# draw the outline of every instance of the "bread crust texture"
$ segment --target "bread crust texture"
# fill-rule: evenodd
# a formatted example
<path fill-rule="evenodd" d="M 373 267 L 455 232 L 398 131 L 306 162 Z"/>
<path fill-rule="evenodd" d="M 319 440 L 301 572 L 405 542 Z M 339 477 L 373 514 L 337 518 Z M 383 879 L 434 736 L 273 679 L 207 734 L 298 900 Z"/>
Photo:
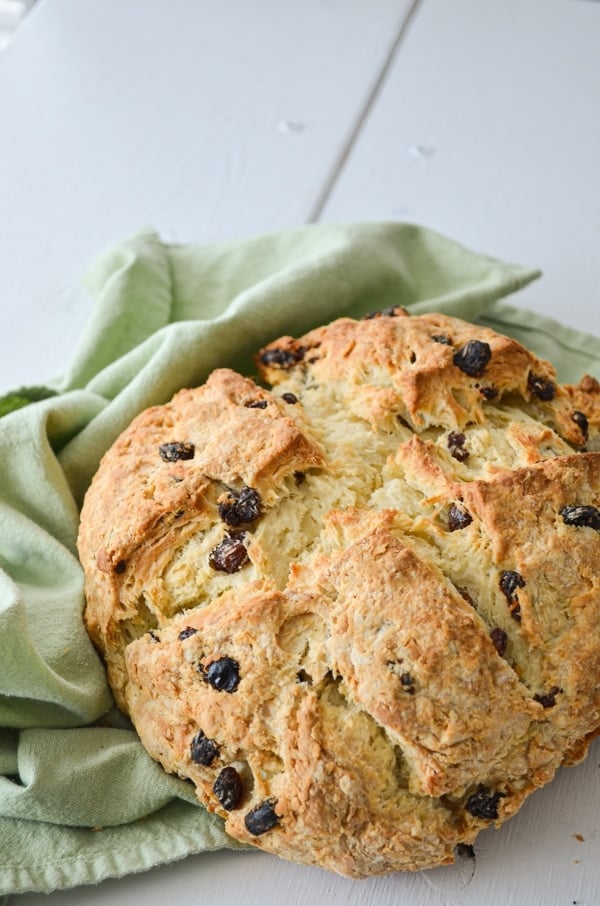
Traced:
<path fill-rule="evenodd" d="M 447 864 L 487 826 L 500 826 L 563 765 L 581 761 L 600 726 L 600 385 L 588 375 L 577 385 L 561 385 L 551 364 L 494 330 L 441 314 L 410 315 L 400 307 L 355 320 L 343 317 L 300 338 L 282 337 L 256 354 L 257 380 L 218 368 L 201 387 L 181 390 L 169 403 L 142 412 L 106 453 L 84 499 L 78 545 L 86 580 L 85 626 L 104 660 L 117 704 L 131 718 L 145 747 L 166 770 L 194 782 L 200 804 L 222 816 L 232 837 L 278 855 L 355 878 Z"/>

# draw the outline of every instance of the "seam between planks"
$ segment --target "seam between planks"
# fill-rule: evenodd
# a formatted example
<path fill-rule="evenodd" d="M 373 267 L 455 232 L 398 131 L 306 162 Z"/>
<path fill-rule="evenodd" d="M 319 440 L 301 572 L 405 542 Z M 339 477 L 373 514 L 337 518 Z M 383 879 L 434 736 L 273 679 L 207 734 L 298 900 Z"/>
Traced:
<path fill-rule="evenodd" d="M 307 223 L 315 223 L 319 221 L 326 205 L 343 171 L 347 161 L 364 127 L 370 112 L 380 94 L 389 72 L 394 62 L 412 21 L 423 0 L 413 0 L 411 7 L 400 26 L 367 99 L 360 110 L 357 119 L 341 149 L 332 169 L 323 186 L 307 218 Z"/>

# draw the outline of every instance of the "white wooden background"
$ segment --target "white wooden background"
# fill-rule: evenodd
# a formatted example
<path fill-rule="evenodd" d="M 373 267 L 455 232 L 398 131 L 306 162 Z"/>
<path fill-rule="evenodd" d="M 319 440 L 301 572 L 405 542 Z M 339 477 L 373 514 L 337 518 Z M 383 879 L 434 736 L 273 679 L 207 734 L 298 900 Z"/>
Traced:
<path fill-rule="evenodd" d="M 513 301 L 600 336 L 600 1 L 589 0 L 210 0 L 38 0 L 0 57 L 0 392 L 62 372 L 90 308 L 78 281 L 87 264 L 106 247 L 144 225 L 154 225 L 167 240 L 198 242 L 253 234 L 308 222 L 400 218 L 432 226 L 480 251 L 543 269 L 545 276 Z M 75 891 L 7 898 L 2 906 L 106 906 L 115 902 L 148 906 L 210 904 L 217 906 L 300 906 L 325 903 L 342 906 L 543 906 L 596 906 L 600 901 L 600 748 L 596 745 L 585 765 L 561 773 L 552 785 L 535 795 L 507 827 L 480 836 L 475 862 L 427 873 L 353 882 L 257 853 L 202 855 L 146 874 Z"/>

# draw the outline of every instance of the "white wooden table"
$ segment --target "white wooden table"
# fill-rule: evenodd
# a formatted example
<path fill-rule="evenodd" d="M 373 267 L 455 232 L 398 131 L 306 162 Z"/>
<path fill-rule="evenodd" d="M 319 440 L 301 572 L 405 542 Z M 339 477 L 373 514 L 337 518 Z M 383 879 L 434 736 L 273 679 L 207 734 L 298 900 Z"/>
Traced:
<path fill-rule="evenodd" d="M 287 0 L 39 0 L 0 55 L 0 392 L 62 372 L 91 304 L 79 286 L 80 274 L 101 250 L 144 225 L 154 225 L 166 240 L 198 242 L 253 234 L 313 221 L 403 219 L 432 226 L 480 251 L 544 269 L 544 277 L 512 301 L 600 336 L 600 1 L 584 0 Z M 554 784 L 534 796 L 506 828 L 481 835 L 475 861 L 432 872 L 353 882 L 257 853 L 203 855 L 141 875 L 69 892 L 6 898 L 11 906 L 104 906 L 115 902 L 151 906 L 196 904 L 267 906 L 328 903 L 349 906 L 474 906 L 599 904 L 600 896 L 600 748 L 596 744 L 584 766 L 561 772 Z"/>

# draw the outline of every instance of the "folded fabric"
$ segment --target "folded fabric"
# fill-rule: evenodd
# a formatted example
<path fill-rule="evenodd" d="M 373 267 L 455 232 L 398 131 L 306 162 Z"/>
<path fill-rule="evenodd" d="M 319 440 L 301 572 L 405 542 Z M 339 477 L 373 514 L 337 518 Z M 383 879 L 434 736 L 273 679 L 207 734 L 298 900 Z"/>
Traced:
<path fill-rule="evenodd" d="M 600 342 L 497 301 L 528 283 L 539 273 L 474 253 L 431 231 L 404 223 L 308 227 L 254 239 L 201 247 L 167 245 L 152 231 L 141 233 L 104 254 L 87 274 L 87 287 L 96 300 L 92 315 L 66 374 L 52 387 L 56 395 L 30 403 L 22 395 L 20 407 L 0 420 L 0 893 L 60 889 L 137 871 L 204 850 L 236 845 L 223 831 L 222 822 L 198 806 L 191 785 L 162 771 L 145 753 L 126 719 L 114 710 L 102 665 L 82 626 L 84 587 L 76 550 L 79 506 L 103 452 L 141 409 L 167 400 L 177 389 L 202 382 L 214 367 L 227 365 L 252 374 L 252 352 L 277 335 L 297 333 L 344 314 L 356 315 L 398 303 L 418 312 L 437 310 L 480 321 L 517 337 L 559 366 L 563 380 L 577 378 L 586 372 L 600 376 Z"/>

